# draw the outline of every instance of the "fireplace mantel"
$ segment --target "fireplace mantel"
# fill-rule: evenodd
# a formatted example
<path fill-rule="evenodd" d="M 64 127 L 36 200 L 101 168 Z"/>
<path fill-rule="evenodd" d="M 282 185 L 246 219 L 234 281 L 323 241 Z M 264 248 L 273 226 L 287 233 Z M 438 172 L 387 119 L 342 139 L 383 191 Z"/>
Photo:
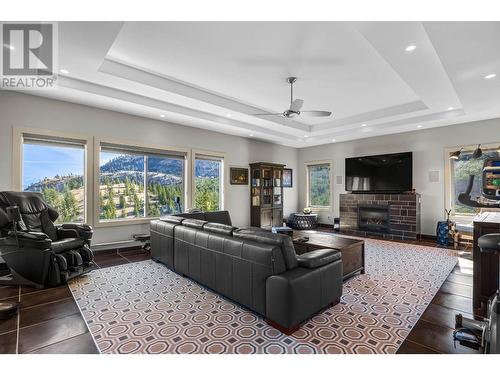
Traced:
<path fill-rule="evenodd" d="M 387 239 L 391 239 L 412 240 L 417 239 L 420 233 L 420 194 L 340 194 L 340 229 L 342 233 L 361 236 L 377 237 Z M 359 228 L 358 222 L 359 207 L 367 207 L 372 206 L 389 207 L 389 228 L 384 231 L 366 228 Z"/>

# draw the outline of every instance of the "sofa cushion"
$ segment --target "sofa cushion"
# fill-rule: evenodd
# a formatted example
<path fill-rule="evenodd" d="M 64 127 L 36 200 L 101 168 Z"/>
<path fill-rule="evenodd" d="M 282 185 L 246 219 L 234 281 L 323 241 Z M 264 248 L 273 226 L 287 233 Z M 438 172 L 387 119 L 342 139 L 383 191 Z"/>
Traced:
<path fill-rule="evenodd" d="M 287 269 L 292 269 L 298 267 L 297 258 L 292 239 L 290 236 L 279 234 L 272 233 L 268 231 L 257 230 L 251 229 L 238 229 L 233 232 L 233 237 L 235 237 L 243 239 L 267 244 L 271 244 L 280 246 L 282 253 Z"/>
<path fill-rule="evenodd" d="M 229 225 L 209 222 L 202 227 L 206 231 L 219 234 L 231 236 L 233 232 L 236 228 Z"/>
<path fill-rule="evenodd" d="M 312 251 L 303 254 L 297 257 L 299 267 L 312 268 L 317 268 L 326 264 L 334 262 L 341 259 L 341 254 L 338 250 L 332 249 L 320 249 Z"/>
<path fill-rule="evenodd" d="M 203 227 L 207 222 L 208 221 L 193 219 L 186 219 L 182 221 L 182 225 L 188 227 L 198 229 L 202 229 Z"/>
<path fill-rule="evenodd" d="M 204 220 L 211 222 L 223 224 L 231 226 L 232 224 L 229 212 L 227 211 L 215 211 L 213 212 L 206 212 L 204 213 L 205 217 Z"/>
<path fill-rule="evenodd" d="M 174 216 L 182 217 L 187 219 L 206 220 L 204 212 L 196 212 L 192 213 L 183 213 L 177 214 Z"/>
<path fill-rule="evenodd" d="M 170 223 L 175 224 L 181 224 L 185 219 L 186 218 L 179 216 L 172 215 L 161 218 L 160 220 Z"/>
<path fill-rule="evenodd" d="M 269 230 L 259 227 L 251 226 L 249 227 L 243 227 L 238 230 L 241 232 L 249 233 L 252 232 L 260 232 L 258 233 L 265 232 L 269 232 Z"/>

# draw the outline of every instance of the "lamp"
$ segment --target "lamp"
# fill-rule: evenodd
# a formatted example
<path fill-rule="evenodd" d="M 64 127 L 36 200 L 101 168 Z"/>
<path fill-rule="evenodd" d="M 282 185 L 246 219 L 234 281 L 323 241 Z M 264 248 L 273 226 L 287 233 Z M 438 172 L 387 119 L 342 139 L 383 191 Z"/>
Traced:
<path fill-rule="evenodd" d="M 462 149 L 463 151 L 463 146 L 460 150 L 455 151 L 451 153 L 449 158 L 454 160 L 458 160 L 461 154 Z"/>
<path fill-rule="evenodd" d="M 481 144 L 478 144 L 478 146 L 474 151 L 472 155 L 473 160 L 474 159 L 478 159 L 482 156 L 482 152 L 481 147 L 480 149 Z"/>

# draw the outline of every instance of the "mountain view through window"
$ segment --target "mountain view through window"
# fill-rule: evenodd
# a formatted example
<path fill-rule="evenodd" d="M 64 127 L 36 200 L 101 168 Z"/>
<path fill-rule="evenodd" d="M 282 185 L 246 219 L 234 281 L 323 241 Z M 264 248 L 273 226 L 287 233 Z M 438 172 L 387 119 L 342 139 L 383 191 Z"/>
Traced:
<path fill-rule="evenodd" d="M 184 211 L 185 181 L 185 161 L 183 156 L 176 156 L 149 154 L 142 155 L 138 153 L 105 148 L 100 151 L 99 180 L 98 199 L 99 221 L 108 221 L 155 217 L 178 213 Z M 77 222 L 87 222 L 85 211 L 86 190 L 85 181 L 85 158 L 86 152 L 84 144 L 63 143 L 41 140 L 25 140 L 23 144 L 22 179 L 22 189 L 26 191 L 41 192 L 45 200 L 59 212 L 58 223 Z M 207 211 L 218 210 L 221 206 L 221 160 L 195 159 L 195 198 L 194 207 Z"/>
<path fill-rule="evenodd" d="M 206 212 L 215 211 L 221 209 L 221 174 L 222 160 L 196 159 L 195 162 L 195 198 L 194 207 Z"/>
<path fill-rule="evenodd" d="M 101 151 L 100 158 L 100 179 L 99 200 L 100 220 L 104 221 L 150 217 L 155 217 L 182 212 L 184 201 L 184 159 L 162 156 L 139 155 L 123 153 L 115 151 Z"/>
<path fill-rule="evenodd" d="M 28 141 L 23 144 L 22 183 L 22 191 L 41 192 L 47 203 L 54 207 L 59 213 L 56 223 L 79 222 L 85 221 L 85 191 L 84 182 L 85 150 L 83 145 L 59 144 L 47 142 L 35 142 L 31 143 Z"/>

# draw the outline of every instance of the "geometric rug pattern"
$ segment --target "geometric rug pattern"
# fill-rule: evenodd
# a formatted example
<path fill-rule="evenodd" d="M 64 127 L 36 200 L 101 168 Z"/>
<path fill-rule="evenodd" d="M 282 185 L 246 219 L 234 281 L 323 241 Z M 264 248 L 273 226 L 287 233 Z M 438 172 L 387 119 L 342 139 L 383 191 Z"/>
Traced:
<path fill-rule="evenodd" d="M 95 270 L 85 276 L 72 280 L 69 285 L 101 353 L 322 353 L 336 354 L 345 353 L 395 353 L 434 296 L 457 262 L 457 253 L 451 250 L 370 239 L 365 239 L 365 253 L 366 273 L 352 278 L 344 283 L 343 296 L 340 303 L 321 312 L 307 321 L 293 335 L 287 336 L 266 324 L 262 317 L 200 285 L 193 281 L 178 275 L 152 260 Z"/>

